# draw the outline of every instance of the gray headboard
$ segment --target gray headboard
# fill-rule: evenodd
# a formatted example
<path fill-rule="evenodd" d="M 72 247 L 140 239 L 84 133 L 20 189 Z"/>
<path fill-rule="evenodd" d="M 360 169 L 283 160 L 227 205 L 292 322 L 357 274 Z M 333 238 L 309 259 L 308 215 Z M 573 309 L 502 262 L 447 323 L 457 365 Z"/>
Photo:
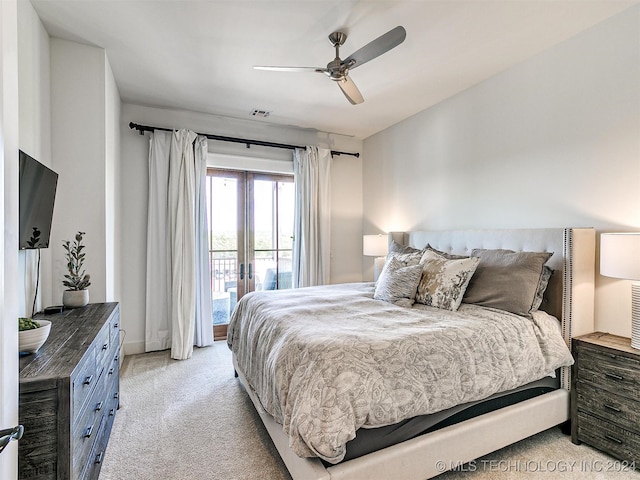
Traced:
<path fill-rule="evenodd" d="M 390 238 L 403 245 L 409 245 L 416 248 L 423 248 L 428 244 L 439 250 L 456 254 L 470 254 L 474 248 L 502 248 L 517 251 L 545 251 L 554 253 L 547 263 L 554 270 L 541 308 L 561 320 L 563 336 L 570 347 L 572 337 L 592 332 L 594 328 L 595 235 L 595 230 L 591 228 L 547 228 L 539 229 L 461 230 L 397 232 L 389 233 Z M 568 389 L 569 374 L 565 372 L 562 383 Z"/>

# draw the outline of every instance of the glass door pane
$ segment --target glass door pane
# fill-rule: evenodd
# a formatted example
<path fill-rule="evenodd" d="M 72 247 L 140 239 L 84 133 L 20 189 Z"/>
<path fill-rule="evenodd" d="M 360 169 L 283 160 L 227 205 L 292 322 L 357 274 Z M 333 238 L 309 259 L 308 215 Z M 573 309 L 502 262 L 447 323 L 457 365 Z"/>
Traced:
<path fill-rule="evenodd" d="M 244 178 L 236 172 L 218 171 L 207 176 L 208 225 L 209 237 L 209 256 L 211 277 L 212 311 L 212 322 L 214 326 L 214 338 L 224 338 L 226 334 L 226 328 L 239 294 L 238 275 L 239 260 L 243 254 L 243 243 L 242 232 L 238 228 L 244 216 L 243 211 L 239 206 L 244 193 Z"/>
<path fill-rule="evenodd" d="M 252 246 L 255 269 L 255 290 L 270 290 L 291 288 L 291 266 L 293 223 L 293 181 L 292 177 L 254 174 L 252 181 L 252 222 L 254 240 Z"/>

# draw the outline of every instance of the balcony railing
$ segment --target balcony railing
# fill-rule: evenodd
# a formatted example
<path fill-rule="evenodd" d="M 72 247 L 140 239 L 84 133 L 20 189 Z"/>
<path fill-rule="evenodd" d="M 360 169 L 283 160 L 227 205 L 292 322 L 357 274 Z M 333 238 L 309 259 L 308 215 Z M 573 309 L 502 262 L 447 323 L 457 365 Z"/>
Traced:
<path fill-rule="evenodd" d="M 237 301 L 237 293 L 238 267 L 237 250 L 211 250 L 209 254 L 211 270 L 210 286 L 211 285 L 213 310 L 212 315 L 214 324 L 227 324 Z M 255 263 L 253 267 L 255 286 L 256 290 L 267 290 L 291 288 L 291 250 L 261 250 L 255 252 Z M 279 253 L 280 259 L 276 259 Z"/>

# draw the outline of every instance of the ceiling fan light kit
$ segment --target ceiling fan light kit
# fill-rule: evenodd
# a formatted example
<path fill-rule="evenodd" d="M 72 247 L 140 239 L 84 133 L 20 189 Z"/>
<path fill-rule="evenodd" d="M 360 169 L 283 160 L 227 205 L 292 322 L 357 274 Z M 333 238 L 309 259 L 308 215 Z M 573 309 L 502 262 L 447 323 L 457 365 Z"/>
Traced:
<path fill-rule="evenodd" d="M 262 70 L 292 72 L 306 72 L 323 73 L 336 82 L 348 101 L 354 105 L 364 102 L 364 98 L 355 84 L 349 76 L 349 71 L 383 54 L 402 43 L 406 37 L 406 31 L 403 26 L 398 26 L 372 41 L 355 52 L 344 60 L 340 59 L 339 50 L 346 40 L 347 36 L 344 32 L 334 32 L 329 35 L 329 40 L 335 49 L 335 59 L 328 63 L 326 68 L 318 67 L 293 67 L 271 66 L 254 66 L 254 69 Z"/>

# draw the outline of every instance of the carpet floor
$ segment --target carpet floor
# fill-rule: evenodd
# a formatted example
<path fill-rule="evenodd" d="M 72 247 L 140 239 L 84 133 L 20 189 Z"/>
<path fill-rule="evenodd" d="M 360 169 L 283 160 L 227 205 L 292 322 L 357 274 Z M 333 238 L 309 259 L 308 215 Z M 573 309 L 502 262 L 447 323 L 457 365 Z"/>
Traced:
<path fill-rule="evenodd" d="M 120 378 L 121 406 L 116 416 L 99 480 L 286 480 L 290 477 L 246 393 L 234 375 L 230 352 L 225 342 L 217 342 L 211 347 L 195 350 L 192 358 L 186 361 L 171 360 L 168 351 L 126 356 Z M 556 478 L 638 480 L 640 476 L 609 457 L 585 445 L 576 446 L 556 427 L 439 476 L 438 480 L 465 479 L 552 479 Z"/>

